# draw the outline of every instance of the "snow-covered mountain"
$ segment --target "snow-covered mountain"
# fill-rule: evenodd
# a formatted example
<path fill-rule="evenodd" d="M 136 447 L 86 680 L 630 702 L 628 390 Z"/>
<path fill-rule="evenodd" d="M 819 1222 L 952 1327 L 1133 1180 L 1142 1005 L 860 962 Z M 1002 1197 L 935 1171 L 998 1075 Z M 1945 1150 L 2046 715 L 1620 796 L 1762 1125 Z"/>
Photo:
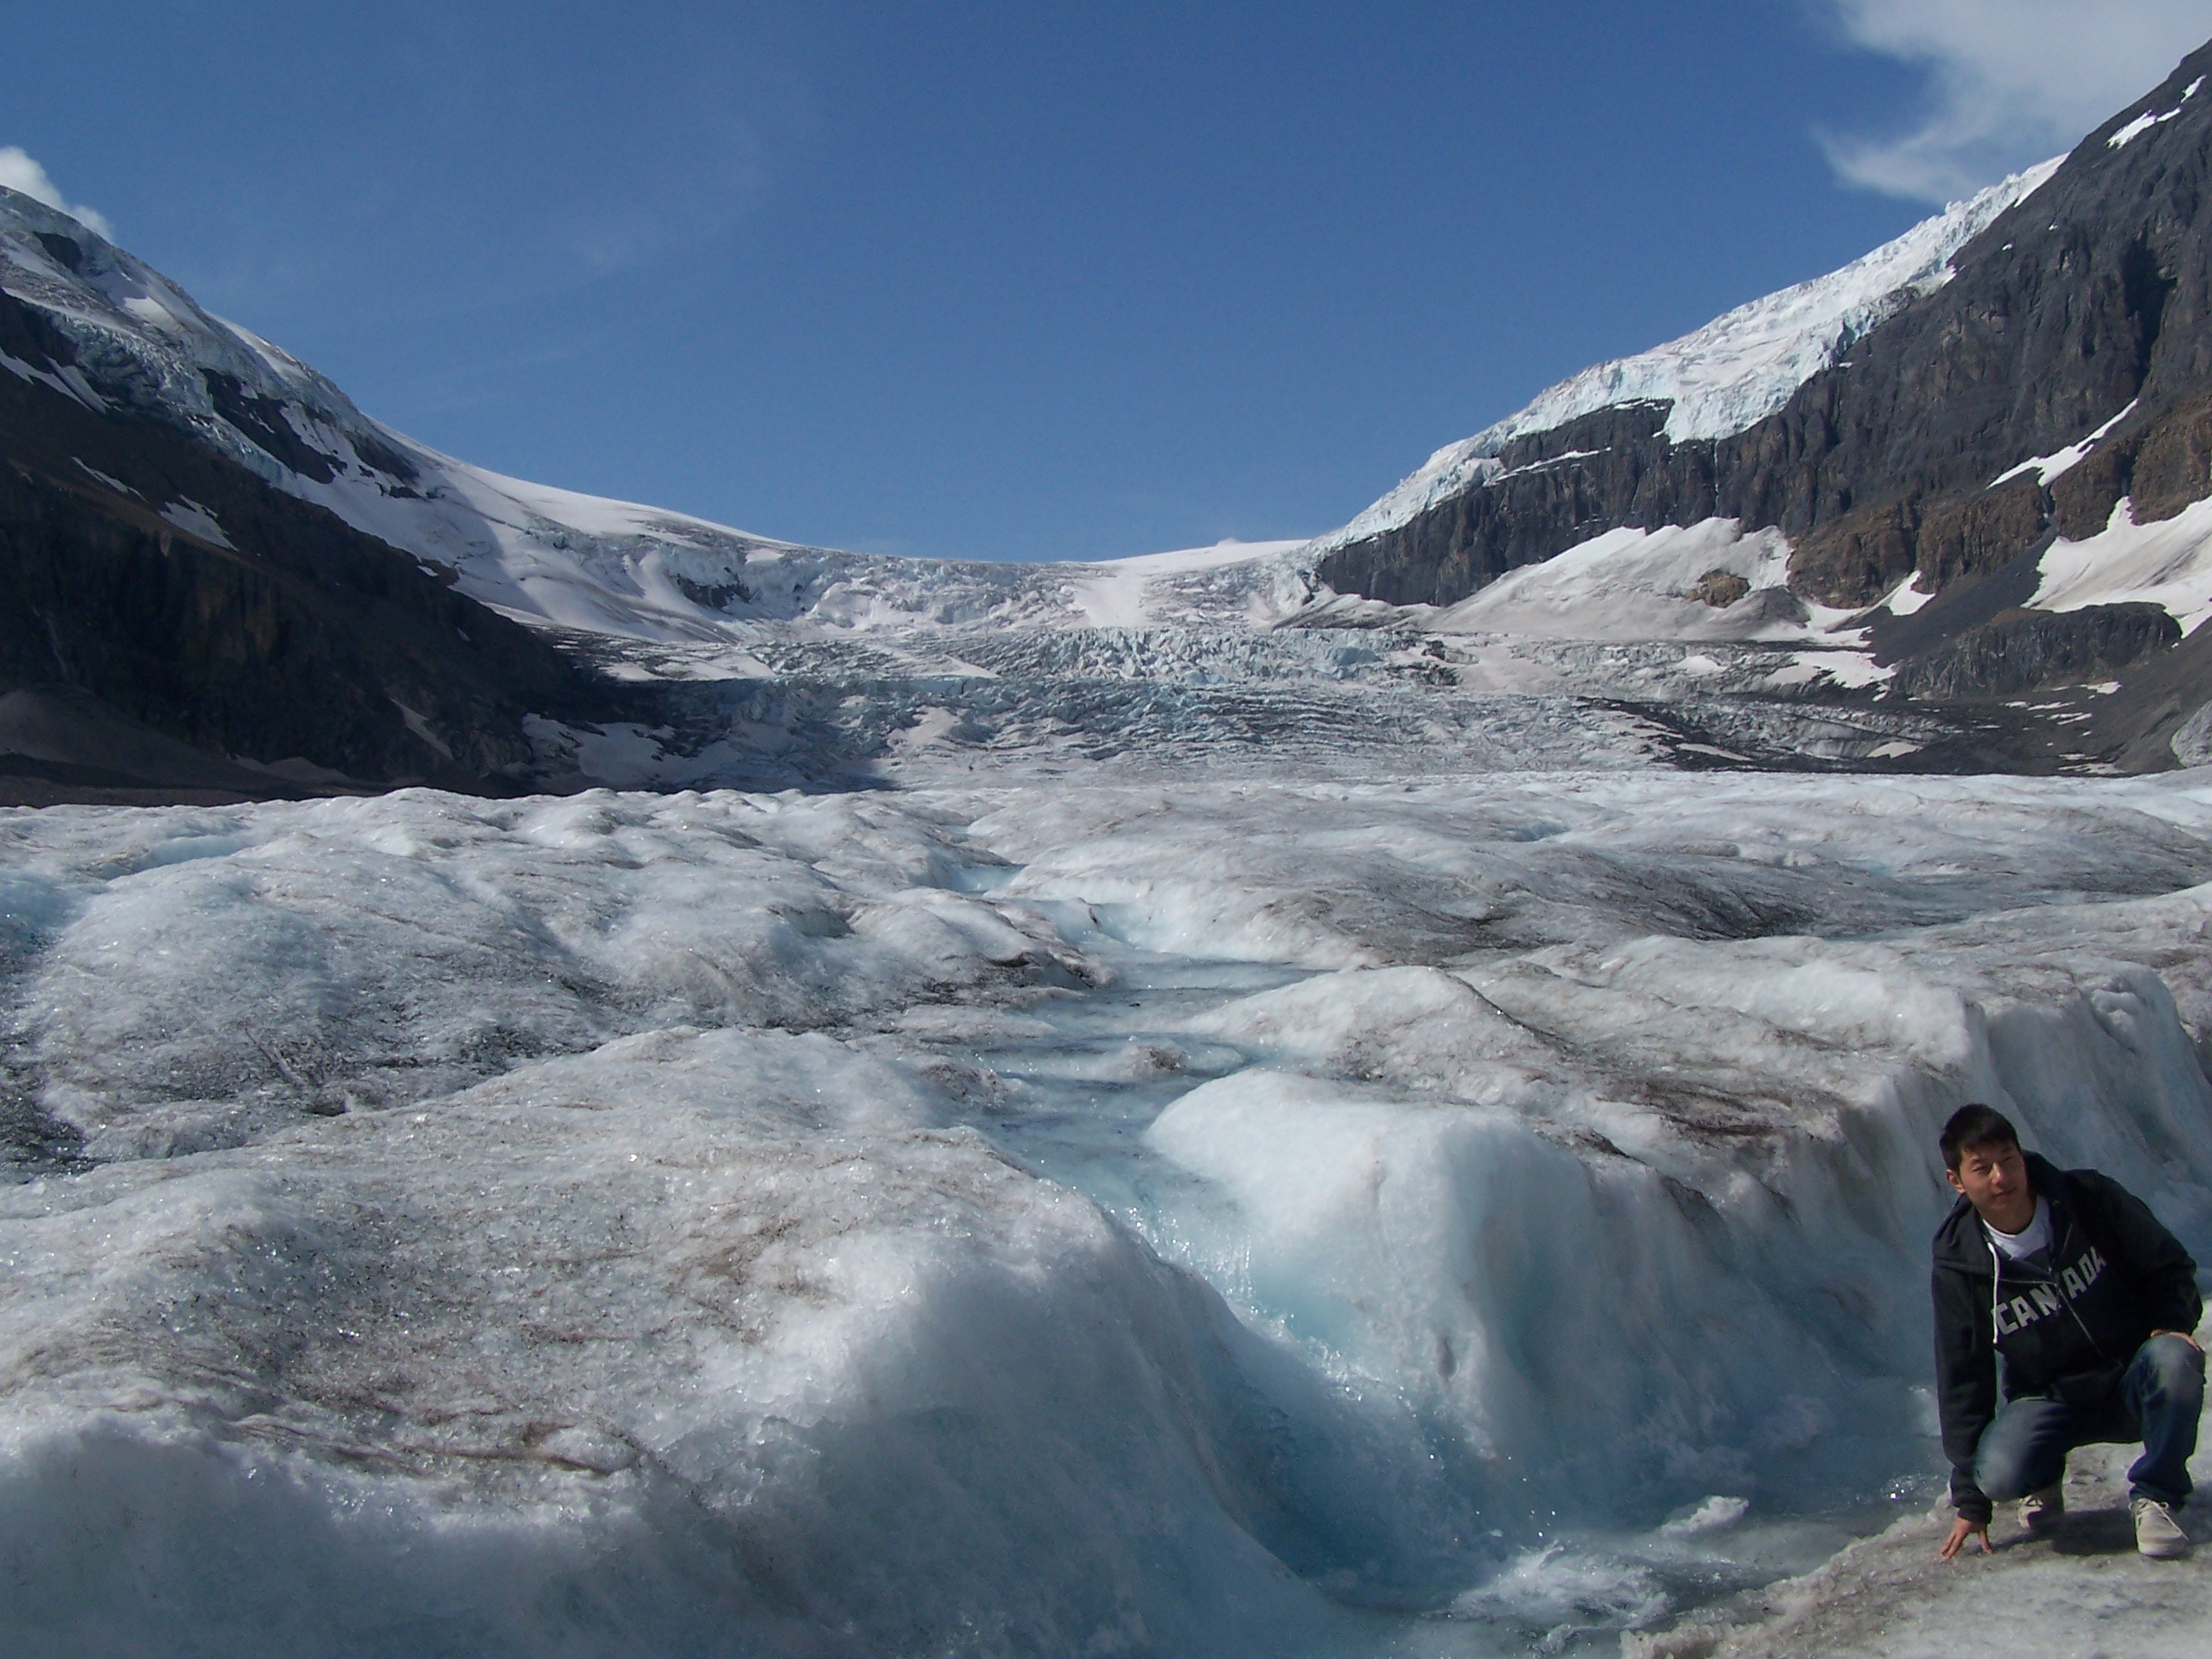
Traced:
<path fill-rule="evenodd" d="M 368 416 L 325 377 L 266 341 L 210 313 L 144 262 L 52 208 L 0 189 L 0 438 L 21 499 L 0 501 L 0 544 L 24 604 L 0 623 L 0 745 L 35 798 L 150 786 L 167 794 L 367 787 L 429 779 L 471 788 L 588 781 L 587 760 L 632 781 L 761 775 L 723 732 L 694 733 L 720 759 L 641 771 L 635 742 L 605 734 L 666 725 L 640 683 L 984 676 L 961 640 L 1030 631 L 1263 630 L 1313 598 L 1297 543 L 1218 545 L 1097 564 L 915 561 L 799 546 L 666 511 L 504 477 L 428 449 Z M 868 699 L 856 729 L 771 743 L 769 766 L 836 777 L 918 714 L 915 697 L 895 691 Z M 351 604 L 332 576 L 374 565 Z M 444 619 L 431 628 L 395 621 L 393 606 Z"/>
<path fill-rule="evenodd" d="M 454 570 L 469 596 L 515 615 L 566 626 L 660 635 L 700 630 L 699 606 L 682 586 L 725 584 L 753 551 L 795 552 L 786 544 L 676 514 L 510 480 L 428 450 L 367 416 L 331 381 L 271 343 L 209 313 L 156 270 L 64 215 L 20 194 L 0 190 L 0 291 L 47 319 L 72 348 L 67 363 L 0 356 L 0 366 L 75 398 L 95 415 L 130 415 L 178 428 L 279 488 L 400 549 Z"/>
<path fill-rule="evenodd" d="M 1093 565 L 1038 565 L 908 560 L 801 546 L 657 507 L 600 498 L 499 475 L 432 450 L 365 415 L 327 378 L 252 332 L 210 313 L 150 266 L 72 219 L 27 197 L 0 188 L 0 293 L 38 312 L 70 343 L 70 362 L 33 361 L 0 352 L 0 367 L 76 400 L 93 414 L 146 417 L 177 428 L 297 498 L 327 508 L 350 526 L 454 573 L 461 592 L 525 623 L 660 642 L 740 641 L 746 623 L 809 617 L 838 628 L 870 629 L 905 623 L 1127 626 L 1203 613 L 1233 621 L 1255 605 L 1269 618 L 1304 595 L 1275 596 L 1277 567 L 1296 544 L 1224 547 Z M 1271 567 L 1225 598 L 1218 572 L 1258 561 Z M 179 502 L 163 508 L 205 530 L 214 522 Z"/>
<path fill-rule="evenodd" d="M 1641 354 L 1592 367 L 1545 391 L 1520 410 L 1473 436 L 1442 447 L 1413 473 L 1346 525 L 1318 542 L 1323 553 L 1403 525 L 1450 496 L 1495 478 L 1507 468 L 1500 458 L 1516 439 L 1551 432 L 1601 410 L 1640 403 L 1665 406 L 1662 432 L 1670 443 L 1729 437 L 1778 412 L 1808 380 L 1834 364 L 1850 346 L 1912 301 L 1952 280 L 1954 257 L 1996 219 L 2045 183 L 2063 162 L 2063 156 L 2014 176 L 1921 222 L 1898 238 L 1836 271 L 1751 301 L 1686 336 Z M 1528 464 L 1556 466 L 1571 455 Z"/>
<path fill-rule="evenodd" d="M 1443 450 L 1317 549 L 1316 577 L 1334 593 L 1444 617 L 1437 625 L 1632 638 L 1778 637 L 1791 623 L 1864 651 L 1856 678 L 1875 696 L 1998 709 L 2037 687 L 2099 685 L 2101 694 L 2061 696 L 2081 750 L 2125 766 L 2167 763 L 2173 736 L 2212 696 L 2212 638 L 2191 632 L 2212 608 L 2212 550 L 2195 505 L 2212 496 L 2212 101 L 2196 95 L 2212 72 L 2209 48 L 2062 157 L 1959 204 L 1846 269 L 1747 306 L 1666 347 L 1574 376 L 1506 421 Z M 1680 562 L 1692 544 L 1714 555 L 1702 571 Z"/>

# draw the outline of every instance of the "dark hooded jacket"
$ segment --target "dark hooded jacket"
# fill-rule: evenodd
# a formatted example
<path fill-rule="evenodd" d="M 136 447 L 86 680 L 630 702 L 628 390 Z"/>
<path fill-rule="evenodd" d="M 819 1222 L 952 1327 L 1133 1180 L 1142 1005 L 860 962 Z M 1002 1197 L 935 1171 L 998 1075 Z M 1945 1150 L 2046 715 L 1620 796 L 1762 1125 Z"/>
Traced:
<path fill-rule="evenodd" d="M 2091 1170 L 2063 1171 L 2032 1153 L 2026 1159 L 2032 1187 L 2051 1206 L 2051 1246 L 2032 1262 L 2004 1261 L 1995 1251 L 1975 1211 L 1962 1195 L 1934 1237 L 1932 1279 L 1938 1398 L 1944 1449 L 1953 1466 L 1951 1496 L 1961 1516 L 1986 1523 L 1992 1506 L 1974 1482 L 1972 1468 L 1978 1440 L 1997 1411 L 2001 1356 L 2004 1399 L 2045 1395 L 2094 1409 L 2112 1401 L 2126 1367 L 2153 1330 L 2194 1331 L 2203 1311 L 2193 1261 L 2142 1202 L 2111 1179 Z"/>

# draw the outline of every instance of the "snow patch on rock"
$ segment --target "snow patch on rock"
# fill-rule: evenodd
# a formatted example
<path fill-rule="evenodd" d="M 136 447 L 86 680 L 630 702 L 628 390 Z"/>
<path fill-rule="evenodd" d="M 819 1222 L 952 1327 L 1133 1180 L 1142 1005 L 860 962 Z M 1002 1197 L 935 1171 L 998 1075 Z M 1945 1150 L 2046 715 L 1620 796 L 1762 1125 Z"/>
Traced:
<path fill-rule="evenodd" d="M 2163 605 L 2189 635 L 2212 613 L 2212 500 L 2192 503 L 2172 519 L 2139 526 L 2133 518 L 2131 500 L 2124 498 L 2116 505 L 2105 530 L 2081 541 L 2057 540 L 2044 555 L 2039 566 L 2041 580 L 2030 604 L 2039 610 L 2071 611 L 2095 605 L 2139 601 Z"/>

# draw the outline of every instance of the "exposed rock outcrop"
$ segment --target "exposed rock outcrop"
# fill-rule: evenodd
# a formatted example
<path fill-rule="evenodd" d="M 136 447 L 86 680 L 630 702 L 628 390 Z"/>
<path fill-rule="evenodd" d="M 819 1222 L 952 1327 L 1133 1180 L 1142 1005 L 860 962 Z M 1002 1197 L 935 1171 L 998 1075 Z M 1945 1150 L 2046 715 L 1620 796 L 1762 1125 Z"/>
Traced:
<path fill-rule="evenodd" d="M 2016 609 L 1961 634 L 1931 653 L 1899 665 L 1892 684 L 1909 695 L 1945 700 L 2013 696 L 2036 687 L 2106 680 L 2180 641 L 2181 628 L 2162 607 L 2147 604 L 2120 604 L 2059 613 Z"/>
<path fill-rule="evenodd" d="M 1740 574 L 1723 569 L 1707 571 L 1701 578 L 1696 590 L 1697 597 L 1704 603 L 1717 609 L 1723 609 L 1735 605 L 1752 592 L 1750 580 Z"/>

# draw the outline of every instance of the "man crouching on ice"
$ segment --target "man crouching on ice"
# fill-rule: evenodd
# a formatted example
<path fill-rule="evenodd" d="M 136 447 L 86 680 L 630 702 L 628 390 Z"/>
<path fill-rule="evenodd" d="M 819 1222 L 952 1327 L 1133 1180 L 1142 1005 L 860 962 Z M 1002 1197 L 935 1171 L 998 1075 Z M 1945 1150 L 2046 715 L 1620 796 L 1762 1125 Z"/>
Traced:
<path fill-rule="evenodd" d="M 2192 1487 L 2185 1465 L 2195 1449 L 2206 1359 L 2192 1334 L 2203 1311 L 2191 1259 L 2140 1200 L 2094 1170 L 2061 1171 L 2040 1157 L 2024 1155 L 2013 1124 L 1989 1106 L 1963 1107 L 1946 1124 L 1939 1141 L 1951 1185 L 1961 1196 L 1935 1237 L 1932 1283 L 1941 1421 L 1957 1517 L 1940 1553 L 1948 1561 L 1972 1537 L 1987 1551 L 1992 1502 L 2023 1499 L 2022 1519 L 2031 1533 L 2049 1534 L 2063 1517 L 2063 1483 L 2068 1451 L 2088 1443 L 2143 1443 L 2144 1453 L 2129 1471 L 2136 1547 L 2147 1558 L 2179 1557 L 2191 1545 L 2176 1516 Z M 2002 1359 L 2004 1404 L 1998 1406 L 1998 1358 Z"/>

